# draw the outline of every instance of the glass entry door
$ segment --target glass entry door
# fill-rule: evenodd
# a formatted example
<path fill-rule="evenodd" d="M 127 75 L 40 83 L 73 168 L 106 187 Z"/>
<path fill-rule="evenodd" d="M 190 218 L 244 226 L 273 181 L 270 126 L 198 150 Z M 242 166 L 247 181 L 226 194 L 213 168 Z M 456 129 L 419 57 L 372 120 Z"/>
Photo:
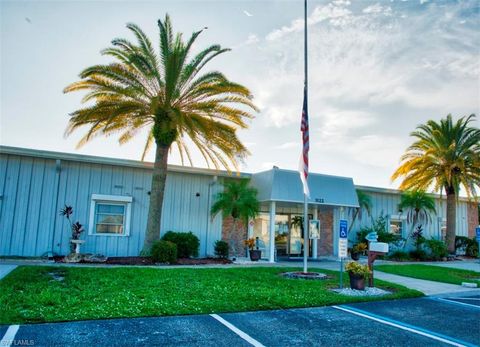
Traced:
<path fill-rule="evenodd" d="M 277 257 L 287 257 L 292 258 L 303 257 L 303 234 L 300 220 L 303 220 L 302 215 L 285 213 L 283 214 L 276 214 L 274 223 L 275 235 L 275 248 Z M 252 236 L 257 239 L 257 244 L 262 253 L 262 257 L 264 258 L 268 257 L 269 251 L 269 214 L 264 212 L 259 214 L 259 216 L 254 220 L 253 234 Z M 309 242 L 309 247 L 311 250 L 311 242 Z M 312 219 L 312 215 L 309 215 L 309 219 Z"/>

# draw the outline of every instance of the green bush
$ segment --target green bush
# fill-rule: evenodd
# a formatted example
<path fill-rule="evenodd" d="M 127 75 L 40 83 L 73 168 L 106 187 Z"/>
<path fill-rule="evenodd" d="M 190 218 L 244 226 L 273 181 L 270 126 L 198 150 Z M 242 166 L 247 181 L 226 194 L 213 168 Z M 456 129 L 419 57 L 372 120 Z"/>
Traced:
<path fill-rule="evenodd" d="M 229 247 L 228 243 L 222 240 L 217 240 L 214 244 L 214 251 L 216 256 L 220 258 L 228 258 L 229 252 Z"/>
<path fill-rule="evenodd" d="M 177 245 L 169 241 L 159 240 L 154 243 L 150 251 L 153 262 L 163 263 L 167 263 L 171 264 L 176 263 L 177 259 Z"/>
<path fill-rule="evenodd" d="M 456 251 L 460 248 L 464 248 L 465 250 L 465 255 L 472 257 L 477 257 L 478 255 L 478 243 L 475 237 L 471 239 L 467 237 L 463 236 L 456 236 L 455 241 L 455 247 Z"/>
<path fill-rule="evenodd" d="M 430 257 L 434 260 L 440 260 L 443 258 L 448 256 L 448 252 L 446 244 L 442 241 L 434 239 L 430 239 L 425 241 L 426 248 L 430 250 Z"/>
<path fill-rule="evenodd" d="M 184 258 L 197 257 L 199 249 L 200 242 L 197 236 L 196 236 L 191 232 L 178 232 L 168 231 L 162 238 L 162 240 L 173 242 L 177 247 L 177 252 L 178 258 Z"/>
<path fill-rule="evenodd" d="M 416 249 L 409 252 L 409 256 L 413 259 L 420 260 L 420 261 L 427 260 L 427 254 L 424 250 L 420 249 Z"/>
<path fill-rule="evenodd" d="M 401 261 L 406 261 L 411 260 L 410 255 L 406 252 L 398 250 L 396 252 L 395 250 L 392 254 L 388 255 L 388 259 L 390 260 Z"/>
<path fill-rule="evenodd" d="M 466 249 L 466 255 L 472 257 L 478 257 L 479 252 L 478 243 L 475 238 L 472 239 L 470 239 L 470 241 Z"/>

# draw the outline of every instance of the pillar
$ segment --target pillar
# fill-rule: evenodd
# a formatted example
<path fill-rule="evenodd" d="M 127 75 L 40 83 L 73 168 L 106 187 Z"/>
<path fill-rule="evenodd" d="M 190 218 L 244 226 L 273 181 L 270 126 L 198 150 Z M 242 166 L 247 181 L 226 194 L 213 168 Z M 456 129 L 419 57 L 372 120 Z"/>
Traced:
<path fill-rule="evenodd" d="M 312 242 L 312 259 L 317 259 L 318 257 L 318 239 L 313 239 Z M 315 205 L 313 213 L 313 218 L 314 220 L 318 220 L 319 218 L 318 207 L 319 209 L 318 205 Z M 320 225 L 320 233 L 321 231 L 321 223 Z"/>
<path fill-rule="evenodd" d="M 268 259 L 270 263 L 274 263 L 275 261 L 275 224 L 276 208 L 276 204 L 273 200 L 270 204 L 270 214 L 269 235 L 269 255 Z"/>

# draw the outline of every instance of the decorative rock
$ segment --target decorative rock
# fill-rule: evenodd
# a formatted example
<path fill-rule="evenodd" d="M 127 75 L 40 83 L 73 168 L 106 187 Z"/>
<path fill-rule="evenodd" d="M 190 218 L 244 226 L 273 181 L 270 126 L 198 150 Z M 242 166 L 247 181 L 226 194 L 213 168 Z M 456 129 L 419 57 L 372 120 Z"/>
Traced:
<path fill-rule="evenodd" d="M 349 288 L 337 289 L 332 289 L 339 294 L 349 296 L 382 296 L 386 295 L 391 294 L 391 292 L 383 290 L 379 288 L 373 287 L 366 287 L 365 290 L 356 290 Z"/>
<path fill-rule="evenodd" d="M 306 272 L 288 272 L 280 274 L 284 277 L 294 279 L 299 279 L 316 280 L 320 280 L 327 279 L 327 275 L 322 273 L 310 272 L 304 273 Z"/>

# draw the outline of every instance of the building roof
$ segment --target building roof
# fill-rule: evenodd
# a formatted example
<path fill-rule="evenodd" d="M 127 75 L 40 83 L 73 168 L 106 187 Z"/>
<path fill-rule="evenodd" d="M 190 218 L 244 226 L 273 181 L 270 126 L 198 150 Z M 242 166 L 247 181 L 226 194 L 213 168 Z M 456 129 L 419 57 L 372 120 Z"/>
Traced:
<path fill-rule="evenodd" d="M 252 174 L 251 179 L 251 183 L 258 191 L 258 199 L 261 201 L 269 201 L 303 203 L 304 201 L 303 190 L 298 171 L 286 170 L 274 168 L 270 170 L 258 173 Z M 311 173 L 310 172 L 308 179 L 310 194 L 309 204 L 352 207 L 358 207 L 358 201 L 357 196 L 352 178 Z"/>
<path fill-rule="evenodd" d="M 0 145 L 0 154 L 6 154 L 24 156 L 35 157 L 47 159 L 81 162 L 128 167 L 148 169 L 153 169 L 153 162 L 131 160 L 114 158 L 103 157 L 88 155 L 70 153 L 51 151 L 33 149 L 7 146 Z M 231 172 L 220 170 L 192 167 L 188 166 L 172 165 L 168 164 L 168 171 L 175 172 L 198 174 L 215 176 L 234 177 L 250 177 L 250 174 L 239 172 Z"/>

